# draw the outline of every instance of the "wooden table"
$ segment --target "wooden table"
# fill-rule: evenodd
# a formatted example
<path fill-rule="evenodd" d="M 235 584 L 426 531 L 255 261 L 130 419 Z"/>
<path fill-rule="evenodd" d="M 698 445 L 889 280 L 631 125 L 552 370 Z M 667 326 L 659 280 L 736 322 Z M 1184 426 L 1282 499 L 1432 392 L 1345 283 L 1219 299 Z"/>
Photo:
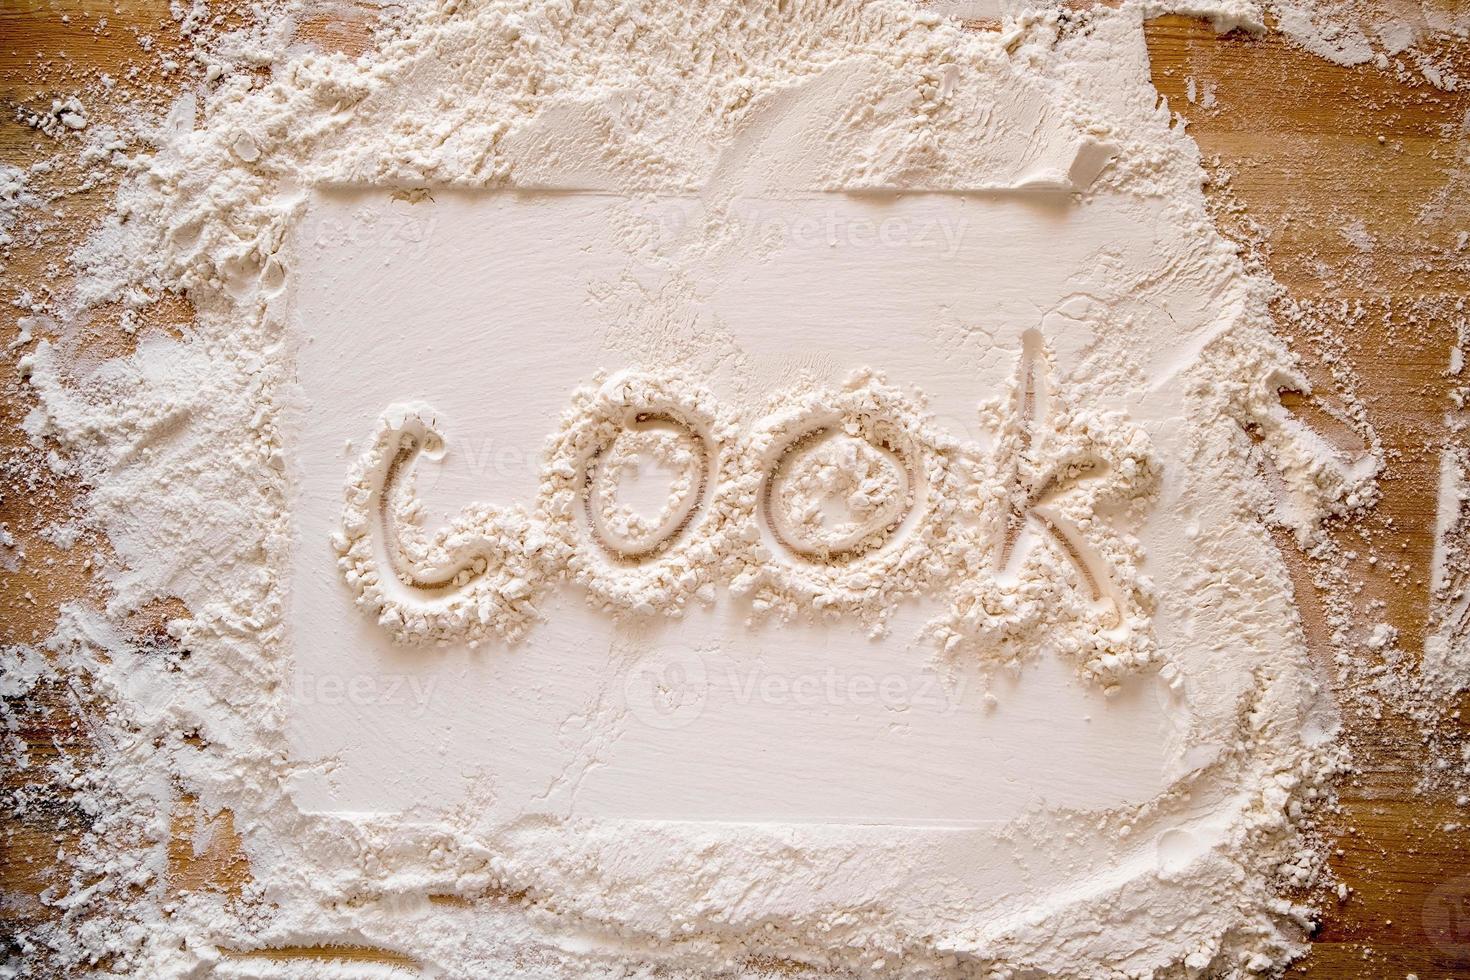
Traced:
<path fill-rule="evenodd" d="M 1470 223 L 1470 92 L 1448 94 L 1372 66 L 1343 68 L 1302 52 L 1278 37 L 1216 36 L 1205 23 L 1169 16 L 1147 27 L 1155 85 L 1189 126 L 1207 161 L 1217 222 L 1303 306 L 1282 323 L 1325 396 L 1354 387 L 1389 453 L 1382 500 L 1372 516 L 1333 531 L 1343 544 L 1385 556 L 1376 566 L 1355 562 L 1348 575 L 1401 633 L 1404 649 L 1417 649 L 1424 634 L 1440 448 L 1455 436 L 1446 421 L 1456 380 L 1445 371 L 1470 283 L 1470 254 L 1455 239 Z M 1391 709 L 1376 717 L 1348 689 L 1340 692 L 1358 768 L 1342 787 L 1342 811 L 1327 827 L 1338 850 L 1331 866 L 1353 890 L 1345 903 L 1324 899 L 1324 918 L 1311 955 L 1292 969 L 1313 977 L 1470 977 L 1470 811 L 1446 796 L 1416 791 L 1425 752 L 1417 726 Z M 4 0 L 0 14 L 0 161 L 25 166 L 56 151 L 50 140 L 15 121 L 16 108 L 40 109 L 107 72 L 116 80 L 114 102 L 137 98 L 157 104 L 181 81 L 158 67 L 160 52 L 188 53 L 162 0 Z M 45 484 L 20 492 L 7 487 L 0 514 L 27 551 L 17 572 L 0 572 L 0 632 L 6 642 L 30 641 L 48 634 L 61 602 L 99 593 L 79 561 L 83 548 L 63 551 L 35 536 L 40 526 L 75 505 L 74 488 Z M 0 909 L 0 938 L 49 913 L 37 900 L 55 856 L 84 822 L 65 795 L 45 785 L 33 769 L 3 776 L 7 792 L 28 786 L 39 802 L 23 817 L 5 810 L 0 874 L 9 897 Z M 39 242 L 21 242 L 13 252 L 2 288 L 9 301 L 22 285 L 44 296 L 59 262 L 107 202 L 108 184 L 54 201 L 55 218 Z M 188 845 L 196 816 L 185 798 L 173 832 L 171 887 L 237 890 L 250 872 L 226 814 L 219 819 L 214 845 L 197 857 Z M 46 688 L 18 711 L 20 730 L 38 767 L 63 753 L 85 756 L 90 749 L 75 690 Z M 324 46 L 359 50 L 366 16 L 338 10 L 303 22 L 302 36 Z M 1282 539 L 1315 653 L 1327 660 L 1322 607 L 1304 557 Z M 10 465 L 30 456 L 15 428 L 28 408 L 23 388 L 8 379 L 0 405 L 0 447 Z M 101 309 L 89 329 L 98 354 L 124 352 L 130 343 L 115 327 L 120 310 Z M 161 642 L 160 623 L 184 610 L 166 603 L 140 614 L 133 625 L 143 642 Z M 395 960 L 379 950 L 283 950 L 275 955 Z M 177 299 L 144 311 L 145 322 L 168 324 L 188 315 L 187 303 Z M 0 347 L 14 339 L 17 313 L 8 303 L 0 314 Z M 1470 41 L 1442 50 L 1470 78 Z M 89 97 L 90 125 L 105 123 L 116 108 Z M 74 173 L 34 181 L 42 191 L 74 187 Z M 1464 738 L 1466 722 L 1440 736 Z M 1313 404 L 1290 403 L 1311 420 Z"/>

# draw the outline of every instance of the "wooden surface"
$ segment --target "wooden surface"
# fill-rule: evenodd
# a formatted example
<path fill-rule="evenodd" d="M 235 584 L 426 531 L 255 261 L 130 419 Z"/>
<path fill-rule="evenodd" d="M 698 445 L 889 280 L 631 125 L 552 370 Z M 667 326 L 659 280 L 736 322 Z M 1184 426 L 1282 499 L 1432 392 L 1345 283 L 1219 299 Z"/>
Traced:
<path fill-rule="evenodd" d="M 1447 94 L 1371 66 L 1345 69 L 1301 52 L 1276 37 L 1217 36 L 1202 22 L 1165 17 L 1147 29 L 1156 86 L 1189 125 L 1213 175 L 1210 193 L 1219 223 L 1306 308 L 1283 313 L 1283 326 L 1317 378 L 1322 401 L 1354 388 L 1389 453 L 1383 499 L 1373 516 L 1333 532 L 1341 541 L 1382 558 L 1375 566 L 1356 561 L 1347 571 L 1363 606 L 1377 598 L 1408 649 L 1418 649 L 1425 626 L 1439 449 L 1450 436 L 1445 420 L 1454 381 L 1445 370 L 1470 276 L 1455 235 L 1470 227 L 1469 93 Z M 1444 796 L 1416 791 L 1424 754 L 1417 727 L 1395 712 L 1365 708 L 1350 688 L 1339 691 L 1359 770 L 1342 786 L 1343 809 L 1330 828 L 1338 852 L 1332 867 L 1353 890 L 1345 904 L 1328 900 L 1312 954 L 1293 969 L 1310 977 L 1470 977 L 1470 836 L 1470 811 Z M 0 0 L 0 161 L 24 166 L 57 151 L 50 139 L 15 121 L 16 110 L 43 108 L 106 71 L 114 77 L 116 99 L 159 103 L 180 81 L 159 67 L 159 52 L 188 53 L 164 4 L 155 0 Z M 0 938 L 51 913 L 38 900 L 56 856 L 86 829 L 89 818 L 37 771 L 61 755 L 87 757 L 86 690 L 48 688 L 15 709 L 19 734 L 30 746 L 33 769 L 3 774 L 6 792 L 29 794 L 30 808 L 20 817 L 7 800 L 0 849 L 6 900 L 0 907 Z M 0 516 L 25 547 L 26 561 L 13 573 L 0 569 L 0 640 L 25 643 L 46 636 L 63 600 L 98 594 L 80 560 L 86 548 L 62 551 L 35 536 L 40 526 L 74 506 L 74 487 L 22 484 L 29 451 L 15 429 L 28 407 L 8 365 L 0 424 L 6 486 Z M 14 248 L 2 289 L 7 302 L 24 286 L 44 296 L 65 253 L 85 232 L 106 199 L 106 184 L 52 202 L 53 218 L 39 241 Z M 184 798 L 170 851 L 170 887 L 237 891 L 250 873 L 226 813 L 216 818 L 212 846 L 197 856 L 188 844 L 197 814 Z M 363 18 L 341 11 L 303 22 L 302 35 L 321 46 L 360 49 Z M 1309 585 L 1311 566 L 1283 539 L 1315 651 L 1327 663 L 1322 602 Z M 113 310 L 103 309 L 87 328 L 99 354 L 127 350 Z M 164 605 L 147 611 L 133 624 L 140 642 L 165 643 L 158 624 L 182 610 Z M 166 324 L 188 316 L 187 302 L 176 299 L 144 311 L 145 321 Z M 379 951 L 280 950 L 289 958 L 383 958 Z M 0 349 L 15 337 L 17 312 L 7 304 L 0 312 Z M 63 172 L 35 182 L 42 191 L 74 188 L 75 174 Z M 94 98 L 87 101 L 94 127 L 116 111 Z M 1470 42 L 1448 52 L 1470 78 Z M 1314 402 L 1291 402 L 1309 420 L 1324 418 Z"/>
<path fill-rule="evenodd" d="M 1325 62 L 1275 39 L 1217 38 L 1198 23 L 1172 18 L 1154 22 L 1149 35 L 1156 87 L 1184 117 L 1221 184 L 1211 190 L 1223 226 L 1252 250 L 1295 299 L 1314 305 L 1307 317 L 1283 322 L 1325 393 L 1341 389 L 1312 336 L 1324 331 L 1389 455 L 1381 502 L 1370 517 L 1335 533 L 1345 546 L 1382 556 L 1377 566 L 1354 563 L 1349 579 L 1361 583 L 1360 609 L 1376 598 L 1385 602 L 1382 618 L 1400 630 L 1404 649 L 1420 649 L 1427 615 L 1440 448 L 1449 436 L 1445 421 L 1453 380 L 1446 371 L 1470 278 L 1456 235 L 1468 226 L 1466 118 L 1470 93 L 1448 95 L 1421 84 L 1414 88 L 1373 67 L 1345 68 Z M 1347 904 L 1329 907 L 1303 972 L 1315 977 L 1470 977 L 1470 878 L 1467 811 L 1443 796 L 1416 793 L 1423 756 L 1416 725 L 1390 711 L 1377 719 L 1342 694 L 1359 771 L 1342 788 L 1344 811 L 1333 828 L 1341 855 L 1332 866 L 1353 891 Z M 1307 626 L 1321 622 L 1318 598 L 1299 588 Z M 1197 100 L 1210 82 L 1217 105 L 1208 110 L 1186 98 L 1192 76 Z M 1341 229 L 1358 220 L 1374 243 L 1370 249 Z M 1287 543 L 1282 554 L 1300 569 L 1302 557 Z M 1313 644 L 1324 658 L 1328 655 L 1319 628 Z M 1462 72 L 1470 47 L 1458 52 Z"/>

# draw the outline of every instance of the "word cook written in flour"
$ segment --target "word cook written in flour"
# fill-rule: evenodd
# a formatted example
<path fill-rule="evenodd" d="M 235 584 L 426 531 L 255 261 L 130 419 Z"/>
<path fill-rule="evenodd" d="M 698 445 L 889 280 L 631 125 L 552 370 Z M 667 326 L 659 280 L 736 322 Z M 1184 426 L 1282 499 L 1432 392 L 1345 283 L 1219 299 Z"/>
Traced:
<path fill-rule="evenodd" d="M 1150 586 L 1137 570 L 1143 554 L 1135 538 L 1112 522 L 1150 504 L 1161 469 L 1145 433 L 1120 413 L 1083 411 L 1056 385 L 1054 358 L 1038 331 L 1027 331 L 1008 393 L 978 409 L 989 447 L 942 430 L 922 405 L 869 369 L 854 374 L 841 388 L 790 393 L 761 418 L 745 423 L 699 382 L 676 372 L 626 370 L 576 392 L 543 463 L 539 494 L 529 507 L 471 503 L 443 527 L 427 531 L 412 475 L 420 459 L 442 460 L 449 446 L 430 405 L 406 402 L 388 407 L 348 479 L 341 531 L 334 538 L 342 573 L 360 605 L 402 641 L 477 642 L 519 639 L 538 619 L 538 597 L 557 582 L 575 582 L 598 607 L 618 615 L 682 615 L 690 601 L 713 603 L 719 586 L 748 601 L 753 620 L 805 614 L 855 618 L 878 634 L 898 602 L 921 594 L 945 601 L 928 630 L 947 652 L 978 645 L 1019 648 L 1043 638 L 1104 680 L 1151 661 Z M 661 478 L 662 500 L 655 506 L 634 506 L 634 492 L 651 472 Z"/>

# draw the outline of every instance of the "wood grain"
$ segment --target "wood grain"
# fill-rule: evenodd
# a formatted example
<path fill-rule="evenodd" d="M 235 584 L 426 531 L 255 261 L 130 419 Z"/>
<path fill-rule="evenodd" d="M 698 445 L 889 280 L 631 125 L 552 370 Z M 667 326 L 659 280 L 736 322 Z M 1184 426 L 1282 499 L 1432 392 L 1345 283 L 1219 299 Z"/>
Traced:
<path fill-rule="evenodd" d="M 1251 249 L 1294 299 L 1314 304 L 1309 316 L 1280 321 L 1317 381 L 1328 392 L 1341 385 L 1319 352 L 1325 345 L 1364 403 L 1389 455 L 1381 502 L 1370 517 L 1335 533 L 1344 546 L 1387 556 L 1375 567 L 1357 562 L 1349 571 L 1365 610 L 1374 599 L 1384 603 L 1380 618 L 1399 629 L 1405 649 L 1420 649 L 1427 622 L 1440 447 L 1453 437 L 1445 422 L 1454 380 L 1445 371 L 1470 282 L 1458 235 L 1467 226 L 1465 126 L 1470 97 L 1403 82 L 1374 67 L 1343 68 L 1295 49 L 1279 37 L 1217 36 L 1200 22 L 1168 17 L 1151 23 L 1148 36 L 1156 87 L 1183 118 L 1218 178 L 1210 190 L 1223 227 Z M 1344 811 L 1331 827 L 1341 853 L 1332 866 L 1354 892 L 1346 905 L 1330 907 L 1302 972 L 1314 977 L 1470 976 L 1470 847 L 1464 828 L 1467 813 L 1445 796 L 1417 792 L 1423 761 L 1417 726 L 1392 711 L 1381 718 L 1349 703 L 1345 715 L 1358 769 L 1342 788 Z M 1374 244 L 1369 249 L 1342 230 L 1357 221 Z M 1216 102 L 1209 110 L 1199 104 L 1207 82 Z M 1288 544 L 1281 551 L 1298 568 L 1303 558 Z M 1327 645 L 1317 629 L 1313 644 L 1324 657 Z M 1470 47 L 1455 53 L 1463 67 Z"/>
<path fill-rule="evenodd" d="M 1470 280 L 1458 233 L 1470 227 L 1466 134 L 1470 96 L 1409 84 L 1378 68 L 1336 66 L 1291 47 L 1278 36 L 1215 35 L 1203 22 L 1163 17 L 1147 27 L 1154 82 L 1198 142 L 1213 177 L 1209 191 L 1219 224 L 1286 288 L 1281 324 L 1314 377 L 1319 400 L 1349 390 L 1363 401 L 1389 455 L 1383 498 L 1373 516 L 1333 532 L 1346 545 L 1385 556 L 1375 567 L 1358 561 L 1348 570 L 1365 608 L 1375 600 L 1412 650 L 1425 634 L 1439 449 L 1454 436 L 1445 423 L 1453 380 L 1445 370 Z M 1358 769 L 1343 785 L 1343 810 L 1330 827 L 1338 853 L 1332 866 L 1354 892 L 1346 904 L 1329 903 L 1311 955 L 1293 970 L 1318 978 L 1470 976 L 1470 848 L 1464 828 L 1470 814 L 1447 797 L 1418 791 L 1424 751 L 1417 727 L 1403 716 L 1366 710 L 1346 689 L 1341 694 Z M 190 50 L 161 0 L 2 0 L 0 15 L 0 160 L 24 166 L 57 151 L 50 139 L 16 121 L 16 109 L 39 110 L 106 72 L 114 79 L 113 99 L 87 103 L 95 127 L 132 102 L 157 106 L 180 86 L 182 73 L 160 68 L 160 51 L 186 59 Z M 38 767 L 3 775 L 5 792 L 30 792 L 35 805 L 20 816 L 7 804 L 0 842 L 0 936 L 51 914 L 37 897 L 52 880 L 56 854 L 85 831 L 89 819 L 37 774 L 39 765 L 89 752 L 85 691 L 46 688 L 17 710 L 17 731 Z M 0 574 L 0 640 L 32 643 L 48 634 L 63 600 L 103 597 L 79 556 L 36 537 L 40 527 L 75 507 L 76 487 L 22 479 L 30 451 L 17 431 L 28 405 L 23 388 L 7 379 L 0 403 L 0 448 L 6 465 L 0 515 L 25 548 L 25 562 Z M 65 255 L 98 217 L 108 186 L 72 194 L 76 173 L 63 170 L 36 183 L 56 195 L 45 234 L 12 250 L 3 288 L 8 301 L 23 287 L 45 296 Z M 181 795 L 170 858 L 170 887 L 237 891 L 250 872 L 227 814 L 205 815 Z M 303 20 L 302 39 L 355 53 L 365 42 L 367 18 L 345 10 Z M 1315 651 L 1327 661 L 1321 600 L 1309 585 L 1312 569 L 1289 541 L 1282 541 Z M 101 354 L 123 353 L 131 342 L 115 328 L 118 311 L 103 309 L 74 329 Z M 276 955 L 312 960 L 327 955 L 398 962 L 378 950 L 280 950 Z M 139 643 L 160 642 L 159 623 L 178 609 L 147 609 L 133 624 Z M 188 302 L 178 299 L 145 312 L 158 325 L 188 320 Z M 0 315 L 0 348 L 15 336 L 17 311 L 7 305 Z M 194 853 L 196 821 L 213 821 L 209 847 Z M 1470 77 L 1470 41 L 1448 52 Z M 1308 414 L 1313 406 L 1297 399 L 1292 408 Z"/>

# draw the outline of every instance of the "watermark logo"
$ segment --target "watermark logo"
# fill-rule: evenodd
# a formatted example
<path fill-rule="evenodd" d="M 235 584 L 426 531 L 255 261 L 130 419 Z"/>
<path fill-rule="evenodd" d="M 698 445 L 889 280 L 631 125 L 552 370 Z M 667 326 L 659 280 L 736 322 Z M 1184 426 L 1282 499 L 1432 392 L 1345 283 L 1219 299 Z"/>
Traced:
<path fill-rule="evenodd" d="M 683 728 L 697 719 L 703 712 L 709 693 L 708 673 L 703 658 L 693 651 L 664 651 L 652 652 L 640 659 L 626 675 L 624 686 L 625 702 L 631 714 L 642 723 L 656 729 L 669 730 Z"/>
<path fill-rule="evenodd" d="M 1439 951 L 1461 962 L 1470 963 L 1470 875 L 1463 875 L 1441 883 L 1432 891 L 1423 908 L 1422 925 L 1426 939 Z"/>

